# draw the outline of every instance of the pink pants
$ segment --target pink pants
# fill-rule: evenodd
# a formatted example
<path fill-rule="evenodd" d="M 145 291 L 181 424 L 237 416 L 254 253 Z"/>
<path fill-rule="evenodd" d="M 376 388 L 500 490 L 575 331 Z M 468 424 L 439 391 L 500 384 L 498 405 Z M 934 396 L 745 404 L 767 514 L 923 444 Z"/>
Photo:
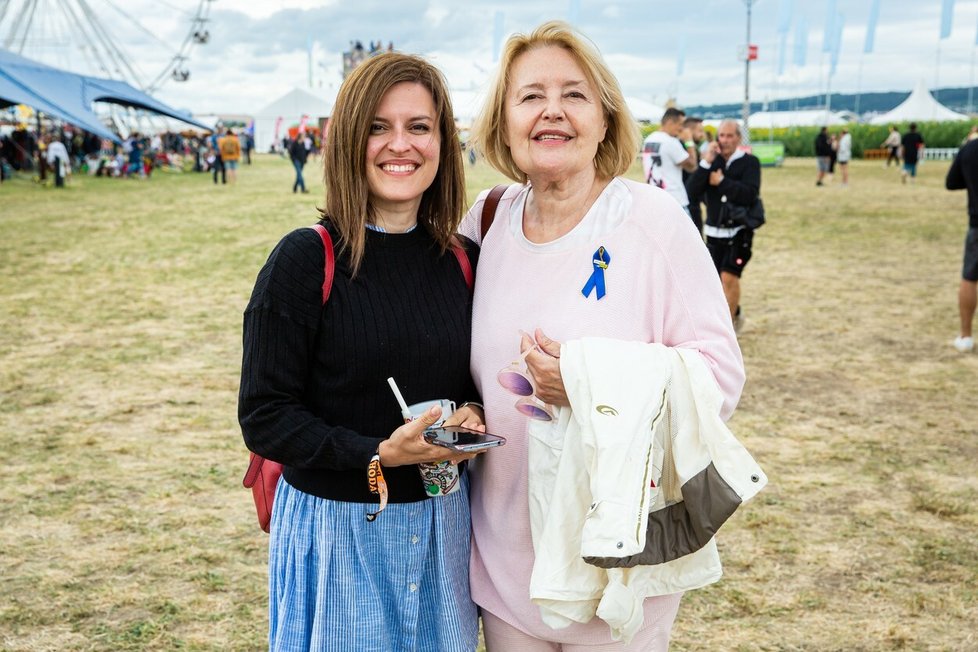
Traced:
<path fill-rule="evenodd" d="M 593 644 L 557 643 L 542 640 L 525 633 L 500 619 L 484 609 L 482 610 L 483 628 L 487 652 L 667 652 L 672 626 L 678 610 L 682 593 L 671 596 L 664 596 L 656 599 L 658 609 L 655 613 L 654 622 L 649 626 L 650 611 L 646 610 L 646 624 L 636 635 L 627 646 L 619 642 Z"/>

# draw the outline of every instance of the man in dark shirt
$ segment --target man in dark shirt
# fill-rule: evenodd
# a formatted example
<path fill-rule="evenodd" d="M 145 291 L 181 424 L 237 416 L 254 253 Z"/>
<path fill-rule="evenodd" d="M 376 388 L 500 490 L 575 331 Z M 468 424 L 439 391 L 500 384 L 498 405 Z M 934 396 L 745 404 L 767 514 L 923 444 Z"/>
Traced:
<path fill-rule="evenodd" d="M 751 257 L 754 229 L 744 224 L 731 224 L 726 219 L 729 209 L 726 204 L 737 205 L 750 209 L 758 201 L 761 178 L 760 162 L 756 157 L 740 149 L 742 138 L 740 125 L 735 120 L 724 120 L 718 127 L 717 140 L 706 149 L 698 166 L 686 185 L 692 197 L 703 198 L 707 206 L 707 216 L 704 231 L 707 247 L 719 273 L 735 329 L 739 332 L 744 320 L 740 307 L 741 279 L 743 271 Z"/>
<path fill-rule="evenodd" d="M 699 150 L 706 138 L 702 118 L 692 116 L 686 118 L 684 122 L 684 128 L 689 129 L 689 134 L 697 152 L 696 159 L 697 164 L 700 159 L 700 155 Z M 688 197 L 689 201 L 688 209 L 691 217 L 699 232 L 702 234 L 703 226 L 701 203 L 701 198 L 696 198 Z M 687 184 L 695 169 L 694 167 L 692 171 L 682 170 L 683 185 Z"/>
<path fill-rule="evenodd" d="M 820 131 L 815 140 L 814 145 L 818 171 L 816 183 L 817 186 L 822 186 L 824 177 L 829 171 L 833 151 L 826 127 L 823 126 Z"/>
<path fill-rule="evenodd" d="M 302 193 L 308 193 L 306 188 L 303 176 L 303 169 L 308 157 L 308 151 L 304 144 L 302 135 L 300 133 L 290 144 L 288 150 L 290 158 L 295 170 L 296 176 L 293 186 L 293 194 L 300 188 Z"/>
<path fill-rule="evenodd" d="M 968 197 L 969 226 L 966 238 L 963 268 L 958 297 L 960 318 L 960 334 L 954 341 L 953 345 L 960 352 L 965 353 L 973 350 L 972 323 L 978 300 L 978 140 L 972 140 L 965 144 L 959 151 L 949 170 L 946 180 L 946 188 L 950 190 L 967 189 Z"/>
<path fill-rule="evenodd" d="M 905 185 L 909 176 L 912 182 L 916 176 L 916 169 L 920 154 L 924 144 L 924 140 L 921 134 L 917 132 L 917 124 L 912 122 L 909 126 L 909 132 L 902 137 L 902 157 L 904 162 L 902 173 L 902 181 Z"/>

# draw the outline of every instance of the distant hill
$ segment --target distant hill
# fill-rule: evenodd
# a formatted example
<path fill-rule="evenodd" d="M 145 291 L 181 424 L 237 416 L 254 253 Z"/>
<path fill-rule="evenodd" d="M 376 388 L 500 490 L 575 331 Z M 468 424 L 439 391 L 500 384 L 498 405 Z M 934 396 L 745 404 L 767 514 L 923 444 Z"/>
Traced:
<path fill-rule="evenodd" d="M 879 113 L 891 110 L 900 104 L 909 96 L 911 92 L 889 92 L 862 93 L 858 97 L 858 113 Z M 972 107 L 968 107 L 968 87 L 962 88 L 944 88 L 933 94 L 943 104 L 952 110 L 964 113 L 978 113 L 978 87 L 973 91 Z M 687 114 L 712 119 L 741 115 L 742 103 L 703 105 L 683 107 Z M 825 95 L 821 95 L 782 99 L 770 102 L 766 109 L 771 111 L 783 111 L 819 108 L 825 106 Z M 831 93 L 831 109 L 835 111 L 847 110 L 857 113 L 857 94 Z M 765 110 L 762 102 L 751 102 L 751 113 Z"/>

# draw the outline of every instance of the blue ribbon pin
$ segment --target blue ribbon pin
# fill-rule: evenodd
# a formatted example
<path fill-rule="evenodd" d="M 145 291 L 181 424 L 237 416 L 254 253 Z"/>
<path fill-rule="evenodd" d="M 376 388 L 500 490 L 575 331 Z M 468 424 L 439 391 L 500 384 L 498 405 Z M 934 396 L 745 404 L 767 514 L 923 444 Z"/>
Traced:
<path fill-rule="evenodd" d="M 600 246 L 593 255 L 593 272 L 583 288 L 581 293 L 587 298 L 590 294 L 593 288 L 596 290 L 596 300 L 599 300 L 606 295 L 604 272 L 609 266 L 611 259 L 610 255 L 604 247 Z"/>

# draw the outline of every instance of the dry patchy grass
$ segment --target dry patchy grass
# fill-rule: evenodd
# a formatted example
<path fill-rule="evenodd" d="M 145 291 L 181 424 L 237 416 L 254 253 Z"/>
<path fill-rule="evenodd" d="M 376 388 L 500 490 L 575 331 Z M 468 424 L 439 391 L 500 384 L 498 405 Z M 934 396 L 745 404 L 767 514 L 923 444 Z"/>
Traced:
<path fill-rule="evenodd" d="M 291 166 L 281 159 L 265 156 L 241 170 L 238 187 L 215 187 L 204 175 L 160 175 L 145 183 L 81 178 L 62 193 L 19 179 L 0 187 L 0 267 L 6 281 L 0 292 L 0 448 L 5 452 L 0 509 L 0 650 L 256 650 L 265 647 L 265 535 L 256 528 L 249 493 L 239 486 L 245 458 L 235 419 L 241 313 L 258 268 L 281 233 L 314 220 L 317 194 L 291 195 Z M 728 575 L 719 584 L 686 595 L 674 632 L 675 650 L 978 650 L 978 548 L 975 544 L 978 440 L 972 406 L 978 355 L 959 356 L 949 345 L 956 329 L 956 289 L 965 222 L 965 196 L 942 190 L 947 163 L 926 163 L 916 186 L 901 186 L 896 173 L 873 162 L 854 162 L 850 189 L 814 187 L 814 164 L 792 160 L 782 169 L 765 169 L 763 191 L 770 219 L 755 241 L 755 257 L 745 274 L 743 302 L 748 321 L 741 339 L 750 378 L 732 426 L 770 474 L 771 485 L 736 515 L 719 536 Z M 470 173 L 470 196 L 500 179 L 481 163 Z"/>

